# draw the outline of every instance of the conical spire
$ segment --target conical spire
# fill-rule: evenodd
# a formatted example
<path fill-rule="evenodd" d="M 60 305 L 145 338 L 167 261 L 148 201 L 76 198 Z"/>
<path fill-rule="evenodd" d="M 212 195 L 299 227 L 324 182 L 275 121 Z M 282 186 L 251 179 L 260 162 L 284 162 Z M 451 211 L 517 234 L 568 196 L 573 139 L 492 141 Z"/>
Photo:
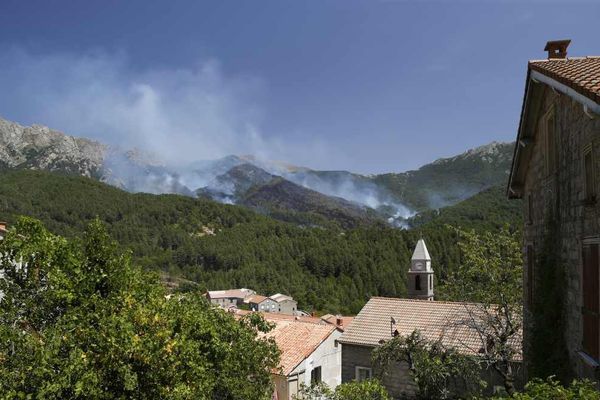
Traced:
<path fill-rule="evenodd" d="M 431 258 L 428 251 L 424 240 L 423 239 L 419 239 L 417 243 L 411 259 L 414 260 L 422 260 L 431 261 Z"/>

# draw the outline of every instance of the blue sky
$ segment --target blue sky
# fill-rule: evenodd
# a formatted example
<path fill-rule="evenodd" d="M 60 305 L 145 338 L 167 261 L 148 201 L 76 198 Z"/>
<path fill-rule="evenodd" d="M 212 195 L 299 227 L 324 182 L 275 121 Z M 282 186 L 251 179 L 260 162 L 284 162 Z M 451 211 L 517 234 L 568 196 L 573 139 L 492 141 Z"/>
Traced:
<path fill-rule="evenodd" d="M 0 116 L 26 124 L 39 123 L 80 136 L 88 136 L 126 147 L 136 146 L 157 152 L 171 160 L 188 161 L 200 158 L 215 158 L 231 153 L 249 153 L 322 169 L 343 169 L 366 173 L 407 170 L 494 140 L 513 140 L 521 106 L 527 59 L 545 58 L 543 47 L 548 39 L 572 38 L 569 55 L 600 55 L 600 2 L 510 1 L 288 1 L 284 0 L 264 1 L 47 1 L 1 0 L 0 9 Z"/>

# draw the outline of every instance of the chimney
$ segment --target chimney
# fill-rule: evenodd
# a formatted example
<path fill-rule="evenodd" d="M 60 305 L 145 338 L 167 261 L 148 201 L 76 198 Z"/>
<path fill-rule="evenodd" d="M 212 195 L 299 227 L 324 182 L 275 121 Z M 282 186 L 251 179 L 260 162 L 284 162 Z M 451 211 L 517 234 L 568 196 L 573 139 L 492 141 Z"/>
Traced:
<path fill-rule="evenodd" d="M 548 59 L 565 59 L 567 56 L 567 49 L 572 40 L 557 40 L 555 41 L 548 41 L 543 51 L 548 51 Z"/>
<path fill-rule="evenodd" d="M 336 319 L 336 325 L 340 327 L 343 327 L 343 318 L 341 316 L 337 316 Z"/>
<path fill-rule="evenodd" d="M 7 223 L 5 222 L 0 221 L 0 231 L 6 231 L 7 227 Z"/>

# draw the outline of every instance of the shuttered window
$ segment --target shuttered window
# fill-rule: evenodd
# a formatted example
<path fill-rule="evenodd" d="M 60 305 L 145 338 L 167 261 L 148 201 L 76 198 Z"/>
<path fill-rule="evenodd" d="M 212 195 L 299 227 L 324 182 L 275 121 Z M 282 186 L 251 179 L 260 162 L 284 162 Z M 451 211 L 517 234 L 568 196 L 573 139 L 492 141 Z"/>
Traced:
<path fill-rule="evenodd" d="M 583 305 L 582 309 L 583 319 L 583 350 L 590 356 L 597 360 L 599 359 L 600 323 L 599 315 L 600 309 L 599 286 L 599 244 L 588 244 L 583 246 Z"/>

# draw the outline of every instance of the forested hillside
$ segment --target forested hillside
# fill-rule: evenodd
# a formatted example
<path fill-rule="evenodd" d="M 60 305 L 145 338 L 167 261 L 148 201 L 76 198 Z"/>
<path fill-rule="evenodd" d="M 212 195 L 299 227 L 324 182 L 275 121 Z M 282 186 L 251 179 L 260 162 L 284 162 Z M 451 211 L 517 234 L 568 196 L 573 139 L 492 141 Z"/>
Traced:
<path fill-rule="evenodd" d="M 212 201 L 175 195 L 132 194 L 84 177 L 60 175 L 39 171 L 0 171 L 0 218 L 14 223 L 18 215 L 28 215 L 41 219 L 52 232 L 71 237 L 78 237 L 89 222 L 97 216 L 107 224 L 110 233 L 122 246 L 132 250 L 135 262 L 147 268 L 164 271 L 171 277 L 181 277 L 197 282 L 199 289 L 218 289 L 240 286 L 250 287 L 267 295 L 278 291 L 297 297 L 301 309 L 331 312 L 356 313 L 370 296 L 401 296 L 405 294 L 405 275 L 413 248 L 420 235 L 426 238 L 433 260 L 437 280 L 442 284 L 449 270 L 456 267 L 459 256 L 453 231 L 440 224 L 426 224 L 418 229 L 407 231 L 385 227 L 363 227 L 347 230 L 332 228 L 313 228 L 277 221 L 237 206 L 222 205 Z"/>

